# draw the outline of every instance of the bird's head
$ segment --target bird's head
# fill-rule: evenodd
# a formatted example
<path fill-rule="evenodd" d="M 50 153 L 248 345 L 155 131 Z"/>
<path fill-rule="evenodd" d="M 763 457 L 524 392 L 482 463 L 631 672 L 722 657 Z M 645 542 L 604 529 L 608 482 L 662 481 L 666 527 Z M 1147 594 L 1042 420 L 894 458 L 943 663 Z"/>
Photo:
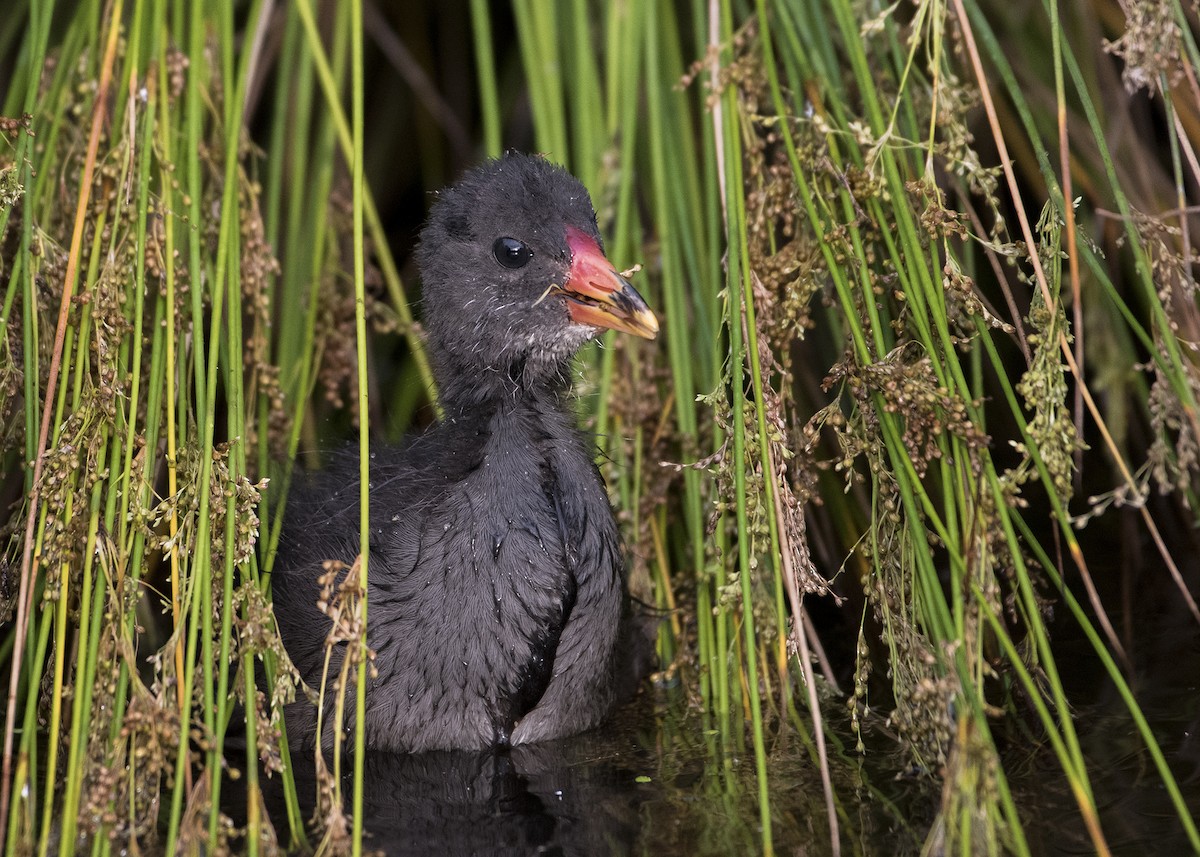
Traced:
<path fill-rule="evenodd" d="M 559 374 L 576 349 L 606 327 L 653 339 L 659 323 L 642 298 L 605 257 L 589 194 L 576 178 L 543 158 L 512 153 L 474 169 L 437 197 L 420 238 L 417 257 L 423 283 L 423 317 L 429 340 L 444 374 L 489 373 L 527 384 Z"/>

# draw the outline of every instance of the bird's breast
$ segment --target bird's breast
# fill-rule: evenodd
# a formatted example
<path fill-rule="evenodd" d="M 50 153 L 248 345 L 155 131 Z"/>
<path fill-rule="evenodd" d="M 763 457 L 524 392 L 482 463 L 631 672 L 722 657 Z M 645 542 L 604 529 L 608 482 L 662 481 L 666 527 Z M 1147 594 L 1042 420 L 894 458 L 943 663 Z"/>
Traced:
<path fill-rule="evenodd" d="M 376 565 L 373 548 L 369 630 L 380 674 L 391 687 L 384 697 L 404 699 L 408 710 L 432 719 L 454 710 L 463 721 L 486 722 L 492 743 L 504 743 L 519 719 L 536 707 L 563 661 L 559 645 L 572 619 L 620 600 L 615 528 L 603 484 L 578 438 L 534 419 L 494 419 L 488 429 L 474 436 L 477 447 L 458 450 L 455 457 L 471 463 L 456 479 L 443 483 L 416 508 L 387 510 L 379 551 L 384 561 Z"/>
<path fill-rule="evenodd" d="M 443 693 L 461 688 L 464 697 L 485 699 L 498 741 L 504 742 L 516 721 L 535 706 L 552 677 L 559 640 L 576 604 L 575 557 L 577 553 L 557 518 L 560 511 L 548 491 L 545 464 L 529 445 L 506 443 L 498 449 L 484 448 L 475 469 L 417 517 L 400 516 L 385 547 L 393 573 L 371 591 L 372 626 L 422 639 L 419 655 L 428 667 L 419 682 Z M 411 646 L 383 647 L 411 657 Z M 398 664 L 392 674 L 403 674 L 404 664 Z M 387 621 L 390 612 L 398 621 Z"/>

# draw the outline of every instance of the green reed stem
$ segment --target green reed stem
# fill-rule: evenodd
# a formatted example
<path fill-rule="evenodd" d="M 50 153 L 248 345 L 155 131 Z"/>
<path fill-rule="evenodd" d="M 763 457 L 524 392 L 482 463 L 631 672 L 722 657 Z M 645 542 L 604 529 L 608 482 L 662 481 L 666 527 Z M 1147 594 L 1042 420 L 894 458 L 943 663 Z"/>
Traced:
<path fill-rule="evenodd" d="M 362 0 L 351 0 L 351 37 L 352 159 L 354 282 L 356 301 L 355 316 L 359 429 L 360 547 L 359 592 L 362 628 L 362 640 L 352 644 L 360 647 L 357 675 L 355 740 L 354 747 L 353 852 L 356 857 L 362 854 L 365 739 L 365 701 L 369 663 L 367 648 L 368 570 L 370 535 L 369 514 L 370 456 L 368 417 L 367 338 L 365 308 L 365 258 L 363 244 L 364 230 L 365 184 L 363 158 L 364 121 L 363 88 Z"/>
<path fill-rule="evenodd" d="M 473 29 L 477 82 L 479 89 L 478 98 L 483 120 L 483 145 L 485 154 L 492 158 L 499 157 L 502 152 L 500 109 L 496 83 L 497 70 L 494 57 L 491 19 L 487 0 L 471 0 L 471 16 Z"/>

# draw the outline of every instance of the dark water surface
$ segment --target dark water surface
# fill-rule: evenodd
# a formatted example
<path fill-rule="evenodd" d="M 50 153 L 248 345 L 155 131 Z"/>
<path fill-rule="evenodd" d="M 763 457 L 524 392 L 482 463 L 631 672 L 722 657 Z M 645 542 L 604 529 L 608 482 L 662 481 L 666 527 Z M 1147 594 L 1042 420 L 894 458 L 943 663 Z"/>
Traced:
<path fill-rule="evenodd" d="M 726 748 L 682 702 L 647 691 L 602 729 L 562 741 L 496 753 L 367 754 L 364 822 L 370 836 L 367 847 L 391 855 L 739 855 L 763 852 L 752 749 Z M 1120 698 L 1086 646 L 1067 631 L 1056 645 L 1059 666 L 1075 708 L 1075 720 L 1090 772 L 1105 836 L 1115 855 L 1184 855 L 1192 852 L 1168 796 Z M 920 774 L 900 775 L 906 762 L 881 724 L 869 731 L 867 755 L 853 753 L 854 740 L 841 723 L 831 727 L 832 774 L 839 799 L 843 855 L 917 855 L 941 803 L 940 785 Z M 1154 630 L 1134 652 L 1137 696 L 1194 816 L 1200 816 L 1200 632 L 1173 609 L 1147 618 Z M 1094 854 L 1065 777 L 1030 715 L 1023 724 L 994 724 L 1032 853 L 1038 855 Z M 820 780 L 810 749 L 794 730 L 772 740 L 769 767 L 773 848 L 780 855 L 825 855 L 831 852 Z M 314 793 L 312 772 L 300 758 L 296 774 L 302 802 Z M 278 793 L 268 793 L 268 807 L 274 818 L 284 818 Z M 837 712 L 845 707 L 831 698 L 825 710 Z"/>
<path fill-rule="evenodd" d="M 1186 836 L 1173 803 L 1127 707 L 1111 679 L 1103 671 L 1089 645 L 1067 628 L 1058 628 L 1054 648 L 1066 692 L 1074 707 L 1074 721 L 1088 770 L 1106 840 L 1115 856 L 1196 854 Z M 1167 589 L 1156 594 L 1154 604 L 1143 604 L 1129 627 L 1118 627 L 1134 669 L 1130 687 L 1176 781 L 1191 818 L 1200 821 L 1200 630 L 1175 591 Z M 1068 786 L 1049 748 L 1035 744 L 1008 753 L 1009 774 L 1017 804 L 1026 820 L 1035 853 L 1051 855 L 1094 854 Z"/>
<path fill-rule="evenodd" d="M 763 847 L 752 749 L 721 752 L 715 733 L 705 731 L 699 717 L 682 712 L 684 707 L 646 693 L 600 729 L 570 739 L 494 753 L 441 752 L 410 755 L 369 753 L 366 760 L 365 825 L 371 836 L 367 847 L 392 855 L 731 855 L 760 853 Z M 830 852 L 819 775 L 798 735 L 774 742 L 771 758 L 772 831 L 776 853 L 818 855 Z M 862 804 L 849 807 L 857 837 L 863 835 L 885 847 L 876 854 L 914 853 L 920 841 L 891 800 L 866 799 L 870 791 L 860 783 L 861 795 L 846 787 L 842 798 Z M 314 792 L 311 767 L 296 770 L 302 802 Z M 268 807 L 274 817 L 283 818 L 279 795 L 269 795 Z M 926 784 L 900 784 L 899 792 L 927 793 Z"/>

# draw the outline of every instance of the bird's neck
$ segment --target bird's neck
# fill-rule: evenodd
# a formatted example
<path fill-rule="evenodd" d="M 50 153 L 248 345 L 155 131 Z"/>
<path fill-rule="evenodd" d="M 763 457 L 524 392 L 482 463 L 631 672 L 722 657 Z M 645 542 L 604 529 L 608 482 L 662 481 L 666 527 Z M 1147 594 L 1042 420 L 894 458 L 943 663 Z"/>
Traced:
<path fill-rule="evenodd" d="M 457 376 L 441 388 L 442 419 L 441 426 L 459 439 L 460 451 L 474 455 L 506 454 L 518 448 L 537 456 L 546 473 L 557 473 L 562 468 L 578 476 L 580 464 L 590 464 L 594 455 L 594 445 L 579 428 L 578 415 L 573 407 L 569 379 L 569 364 L 564 363 L 559 372 L 547 377 L 534 377 L 524 374 L 474 376 L 474 383 L 462 383 L 466 378 Z M 587 489 L 587 481 L 569 477 L 564 484 L 573 492 Z"/>
<path fill-rule="evenodd" d="M 539 360 L 530 359 L 502 366 L 475 365 L 461 366 L 448 354 L 434 351 L 434 360 L 439 386 L 439 399 L 445 414 L 469 414 L 526 404 L 541 409 L 547 403 L 565 402 L 570 389 L 571 359 Z"/>

